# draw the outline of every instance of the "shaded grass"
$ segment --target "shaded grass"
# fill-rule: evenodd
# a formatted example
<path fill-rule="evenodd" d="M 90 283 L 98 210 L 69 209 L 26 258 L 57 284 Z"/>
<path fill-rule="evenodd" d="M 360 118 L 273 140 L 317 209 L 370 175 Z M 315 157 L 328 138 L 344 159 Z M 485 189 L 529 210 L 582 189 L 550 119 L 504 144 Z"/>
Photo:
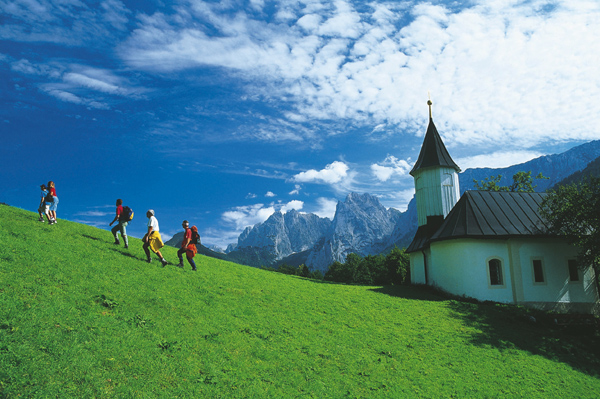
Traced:
<path fill-rule="evenodd" d="M 145 263 L 140 240 L 130 239 L 130 250 L 114 246 L 109 232 L 61 220 L 54 227 L 35 222 L 36 214 L 0 205 L 0 397 L 258 397 L 394 397 L 550 397 L 555 396 L 598 397 L 600 389 L 597 335 L 572 336 L 541 323 L 529 324 L 521 310 L 499 305 L 473 304 L 445 298 L 418 287 L 368 287 L 325 284 L 197 256 L 198 272 Z M 169 261 L 176 263 L 176 249 L 166 247 L 163 253 Z"/>

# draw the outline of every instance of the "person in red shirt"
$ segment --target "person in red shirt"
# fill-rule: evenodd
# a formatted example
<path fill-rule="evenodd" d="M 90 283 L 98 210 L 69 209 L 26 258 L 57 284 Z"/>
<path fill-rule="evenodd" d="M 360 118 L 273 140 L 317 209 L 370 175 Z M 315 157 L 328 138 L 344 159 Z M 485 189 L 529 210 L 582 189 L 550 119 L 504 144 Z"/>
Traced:
<path fill-rule="evenodd" d="M 111 229 L 111 231 L 115 239 L 114 245 L 121 245 L 117 234 L 119 230 L 124 241 L 124 248 L 127 249 L 128 247 L 128 239 L 126 231 L 126 226 L 128 225 L 128 221 L 124 220 L 120 217 L 123 213 L 123 203 L 122 199 L 117 199 L 116 204 L 116 215 L 112 222 L 108 225 L 111 226 L 114 222 L 118 221 L 117 225 Z"/>
<path fill-rule="evenodd" d="M 182 256 L 185 252 L 188 263 L 191 265 L 193 271 L 196 271 L 196 265 L 193 258 L 197 252 L 196 245 L 192 241 L 192 229 L 190 229 L 188 220 L 184 220 L 182 223 L 182 227 L 184 228 L 184 235 L 182 243 L 180 248 L 177 253 L 179 260 L 179 264 L 176 266 L 183 268 L 183 258 Z"/>
<path fill-rule="evenodd" d="M 53 197 L 53 202 L 50 203 L 49 211 L 49 215 L 50 215 L 52 220 L 51 220 L 49 224 L 56 224 L 57 222 L 56 217 L 56 213 L 57 207 L 59 200 L 56 193 L 55 185 L 53 181 L 49 181 L 48 184 L 48 190 L 51 194 Z"/>

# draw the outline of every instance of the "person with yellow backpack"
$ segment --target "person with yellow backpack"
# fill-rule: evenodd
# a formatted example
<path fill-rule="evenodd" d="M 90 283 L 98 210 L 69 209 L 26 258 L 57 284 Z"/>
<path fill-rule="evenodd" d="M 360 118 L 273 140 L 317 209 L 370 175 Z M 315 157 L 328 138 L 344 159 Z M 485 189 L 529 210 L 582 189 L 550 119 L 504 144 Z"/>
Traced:
<path fill-rule="evenodd" d="M 168 263 L 161 254 L 160 250 L 164 245 L 159 230 L 159 226 L 158 221 L 154 215 L 154 210 L 149 209 L 146 214 L 148 218 L 148 232 L 144 235 L 143 240 L 143 248 L 146 254 L 147 258 L 147 262 L 150 263 L 151 261 L 150 253 L 149 249 L 151 249 L 159 258 L 163 267 L 167 265 Z"/>

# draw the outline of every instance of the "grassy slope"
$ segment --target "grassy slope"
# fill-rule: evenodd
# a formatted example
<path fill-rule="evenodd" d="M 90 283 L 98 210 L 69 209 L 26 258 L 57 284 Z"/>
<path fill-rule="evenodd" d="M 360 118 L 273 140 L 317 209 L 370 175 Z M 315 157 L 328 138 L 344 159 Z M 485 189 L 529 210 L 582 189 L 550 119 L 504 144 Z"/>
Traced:
<path fill-rule="evenodd" d="M 600 397 L 600 367 L 597 336 L 573 336 L 526 321 L 519 309 L 447 300 L 416 287 L 362 287 L 320 283 L 198 256 L 199 272 L 145 262 L 139 239 L 131 239 L 129 252 L 113 245 L 109 232 L 61 220 L 54 226 L 36 222 L 36 214 L 0 205 L 0 397 L 273 397 L 564 397 Z M 176 249 L 165 247 L 165 257 L 173 263 Z"/>

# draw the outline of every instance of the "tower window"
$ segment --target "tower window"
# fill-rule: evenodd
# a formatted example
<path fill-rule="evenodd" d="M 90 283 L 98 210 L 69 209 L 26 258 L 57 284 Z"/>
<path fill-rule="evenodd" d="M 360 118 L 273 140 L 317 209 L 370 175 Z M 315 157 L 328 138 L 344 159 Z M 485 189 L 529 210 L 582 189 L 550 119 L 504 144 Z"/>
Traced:
<path fill-rule="evenodd" d="M 443 175 L 443 186 L 453 186 L 453 178 L 451 174 L 445 173 Z"/>

